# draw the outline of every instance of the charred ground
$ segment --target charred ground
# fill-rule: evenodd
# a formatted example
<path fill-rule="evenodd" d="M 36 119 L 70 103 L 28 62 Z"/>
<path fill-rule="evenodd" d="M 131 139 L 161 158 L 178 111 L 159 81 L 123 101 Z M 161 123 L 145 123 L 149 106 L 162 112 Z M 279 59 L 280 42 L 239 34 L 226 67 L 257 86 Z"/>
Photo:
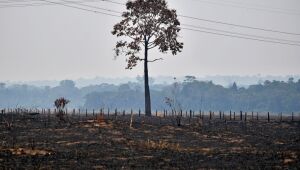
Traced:
<path fill-rule="evenodd" d="M 214 120 L 194 118 L 191 120 L 187 118 L 182 118 L 182 125 L 178 127 L 174 118 L 154 117 L 150 118 L 134 116 L 132 125 L 130 129 L 130 116 L 107 117 L 91 116 L 85 117 L 69 116 L 66 122 L 59 122 L 54 115 L 29 115 L 1 115 L 2 122 L 0 126 L 0 169 L 109 169 L 113 168 L 138 169 L 189 169 L 208 168 L 217 169 L 221 168 L 246 169 L 280 169 L 287 168 L 296 169 L 300 167 L 299 157 L 300 153 L 300 121 L 286 121 L 280 122 L 275 120 L 268 122 L 264 120 L 250 120 L 246 123 L 242 121 L 229 121 L 214 119 Z"/>

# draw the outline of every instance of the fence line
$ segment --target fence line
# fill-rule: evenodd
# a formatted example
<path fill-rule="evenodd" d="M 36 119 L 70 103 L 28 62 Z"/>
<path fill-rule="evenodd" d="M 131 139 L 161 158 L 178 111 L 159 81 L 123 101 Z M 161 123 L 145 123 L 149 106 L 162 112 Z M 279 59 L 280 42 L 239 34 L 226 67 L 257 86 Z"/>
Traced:
<path fill-rule="evenodd" d="M 165 118 L 170 117 L 178 117 L 190 119 L 196 119 L 194 118 L 205 120 L 212 120 L 235 121 L 240 121 L 244 122 L 255 121 L 265 121 L 269 122 L 274 121 L 300 121 L 300 113 L 295 115 L 294 112 L 287 114 L 280 113 L 272 114 L 269 112 L 256 112 L 256 116 L 253 111 L 248 113 L 247 112 L 239 111 L 239 115 L 234 111 L 225 112 L 221 110 L 217 112 L 213 111 L 207 111 L 199 110 L 199 112 L 195 112 L 194 110 L 184 110 L 186 111 L 180 110 L 169 110 L 165 109 L 161 111 L 156 110 L 152 113 L 152 117 L 161 117 Z M 99 115 L 103 115 L 109 118 L 115 118 L 119 116 L 124 116 L 132 114 L 137 117 L 145 116 L 145 115 L 140 108 L 137 112 L 130 108 L 130 113 L 124 109 L 115 108 L 112 114 L 110 108 L 104 109 L 106 108 L 100 108 L 98 111 L 94 109 L 71 109 L 65 108 L 63 113 L 69 116 L 75 116 L 83 118 L 87 118 L 91 116 L 96 117 Z M 36 115 L 40 114 L 49 116 L 54 114 L 54 115 L 58 113 L 58 110 L 54 108 L 46 108 L 48 109 L 43 108 L 39 109 L 13 108 L 5 108 L 0 110 L 2 116 L 6 114 L 23 114 Z"/>

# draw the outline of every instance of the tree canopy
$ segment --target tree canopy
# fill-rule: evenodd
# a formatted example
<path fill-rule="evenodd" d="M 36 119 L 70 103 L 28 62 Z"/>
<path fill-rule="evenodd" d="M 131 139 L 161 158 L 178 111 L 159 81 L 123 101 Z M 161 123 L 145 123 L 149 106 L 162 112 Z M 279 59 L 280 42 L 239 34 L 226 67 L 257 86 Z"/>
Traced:
<path fill-rule="evenodd" d="M 164 53 L 170 50 L 174 56 L 183 49 L 183 43 L 177 40 L 178 34 L 180 30 L 180 23 L 177 17 L 176 10 L 169 9 L 165 0 L 136 0 L 134 1 L 128 1 L 126 4 L 127 11 L 122 14 L 123 20 L 115 25 L 113 29 L 112 34 L 120 37 L 125 37 L 130 38 L 126 40 L 122 40 L 118 41 L 115 48 L 116 56 L 123 54 L 128 57 L 127 62 L 128 62 L 127 69 L 131 69 L 136 66 L 138 61 L 146 60 L 142 58 L 137 54 L 142 50 L 142 46 L 147 47 L 147 49 L 158 47 L 159 51 Z M 155 59 L 147 62 L 159 60 Z"/>

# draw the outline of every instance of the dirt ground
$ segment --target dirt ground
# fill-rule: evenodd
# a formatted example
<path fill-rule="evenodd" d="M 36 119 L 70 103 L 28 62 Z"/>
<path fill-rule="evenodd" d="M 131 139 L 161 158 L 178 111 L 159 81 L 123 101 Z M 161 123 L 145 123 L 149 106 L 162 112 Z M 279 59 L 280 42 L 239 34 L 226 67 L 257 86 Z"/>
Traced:
<path fill-rule="evenodd" d="M 249 120 L 248 122 L 238 121 L 212 120 L 195 118 L 191 120 L 183 117 L 181 126 L 177 126 L 175 118 L 165 118 L 159 117 L 149 118 L 134 116 L 130 129 L 130 116 L 109 117 L 93 117 L 81 118 L 74 116 L 69 116 L 66 122 L 60 121 L 55 116 L 32 116 L 2 115 L 0 129 L 0 169 L 300 169 L 300 121 L 269 122 Z"/>

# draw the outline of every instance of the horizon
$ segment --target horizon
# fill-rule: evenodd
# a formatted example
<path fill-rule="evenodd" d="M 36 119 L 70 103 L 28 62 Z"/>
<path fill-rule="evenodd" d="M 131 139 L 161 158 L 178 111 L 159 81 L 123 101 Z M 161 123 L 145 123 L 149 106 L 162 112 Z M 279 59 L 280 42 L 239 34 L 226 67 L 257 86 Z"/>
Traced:
<path fill-rule="evenodd" d="M 216 76 L 225 77 L 296 77 L 300 76 L 300 72 L 299 74 L 263 74 L 257 73 L 259 74 L 212 74 L 198 75 L 192 74 L 172 75 L 160 75 L 150 76 L 152 75 L 148 76 L 154 78 L 161 77 L 176 77 L 194 76 L 197 78 L 216 77 Z M 111 79 L 120 79 L 131 78 L 135 78 L 139 76 L 144 76 L 140 74 L 135 74 L 137 75 L 119 76 L 105 76 L 97 75 L 93 76 L 77 77 L 69 77 L 53 79 L 42 78 L 40 79 L 10 79 L 12 80 L 4 79 L 0 80 L 0 82 L 22 82 L 43 81 L 54 81 L 69 80 L 73 80 L 73 81 L 77 80 L 94 79 L 98 78 Z"/>
<path fill-rule="evenodd" d="M 251 85 L 261 84 L 263 82 L 267 80 L 272 81 L 282 81 L 287 82 L 289 78 L 293 78 L 295 83 L 300 79 L 300 75 L 264 75 L 258 74 L 256 75 L 206 75 L 199 77 L 195 76 L 197 81 L 211 81 L 215 84 L 225 87 L 232 85 L 235 81 L 239 87 L 247 87 Z M 67 79 L 43 80 L 37 80 L 15 81 L 0 81 L 1 82 L 6 84 L 10 86 L 13 85 L 19 85 L 23 84 L 28 85 L 39 87 L 43 87 L 48 86 L 53 87 L 58 86 L 60 81 L 67 80 L 72 80 L 75 84 L 76 87 L 80 88 L 89 86 L 94 85 L 105 84 L 105 83 L 109 84 L 118 85 L 124 84 L 132 82 L 138 82 L 137 77 L 142 75 L 138 75 L 134 77 L 106 77 L 98 76 L 90 78 L 83 78 L 83 77 L 75 79 L 71 79 L 65 78 Z M 170 84 L 174 83 L 174 77 L 180 82 L 184 81 L 186 74 L 185 76 L 173 76 L 162 75 L 158 76 L 151 77 L 154 81 L 151 85 L 157 85 Z M 193 76 L 192 74 L 188 76 Z"/>

